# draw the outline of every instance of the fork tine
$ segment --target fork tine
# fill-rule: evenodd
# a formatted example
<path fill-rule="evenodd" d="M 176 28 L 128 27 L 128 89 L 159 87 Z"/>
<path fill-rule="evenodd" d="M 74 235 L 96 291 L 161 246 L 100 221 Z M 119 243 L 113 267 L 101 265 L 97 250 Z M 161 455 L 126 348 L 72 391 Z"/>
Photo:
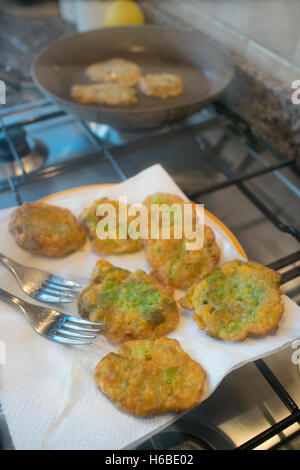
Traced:
<path fill-rule="evenodd" d="M 44 287 L 52 289 L 60 292 L 74 294 L 76 297 L 79 293 L 79 291 L 74 289 L 75 288 L 67 287 L 63 287 L 50 282 L 47 279 L 42 285 L 42 287 Z"/>
<path fill-rule="evenodd" d="M 69 338 L 55 334 L 50 334 L 48 337 L 53 340 L 60 343 L 76 345 L 87 345 L 92 343 L 92 341 L 75 339 Z"/>
<path fill-rule="evenodd" d="M 81 318 L 68 315 L 64 314 L 64 319 L 71 322 L 78 323 L 83 325 L 98 326 L 104 326 L 103 322 L 94 322 L 87 320 L 81 319 Z"/>
<path fill-rule="evenodd" d="M 67 329 L 63 328 L 57 328 L 55 331 L 56 334 L 61 334 L 65 336 L 73 337 L 75 339 L 93 339 L 97 337 L 94 335 L 86 334 L 82 334 L 78 332 L 71 331 Z"/>
<path fill-rule="evenodd" d="M 47 287 L 41 286 L 39 290 L 41 292 L 42 292 L 59 297 L 65 298 L 63 297 L 75 299 L 76 297 L 76 296 L 72 294 L 59 291 L 54 290 Z"/>
<path fill-rule="evenodd" d="M 81 288 L 82 286 L 78 283 L 74 281 L 63 279 L 62 277 L 54 275 L 50 275 L 48 278 L 48 281 L 61 286 L 64 287 L 68 287 Z"/>
<path fill-rule="evenodd" d="M 34 297 L 38 300 L 42 302 L 53 303 L 71 303 L 72 301 L 71 299 L 65 298 L 58 296 L 51 295 L 43 292 L 38 292 L 34 294 Z"/>
<path fill-rule="evenodd" d="M 67 322 L 63 320 L 59 325 L 75 331 L 89 332 L 93 332 L 98 333 L 102 331 L 98 328 L 86 327 L 77 324 L 67 323 Z"/>

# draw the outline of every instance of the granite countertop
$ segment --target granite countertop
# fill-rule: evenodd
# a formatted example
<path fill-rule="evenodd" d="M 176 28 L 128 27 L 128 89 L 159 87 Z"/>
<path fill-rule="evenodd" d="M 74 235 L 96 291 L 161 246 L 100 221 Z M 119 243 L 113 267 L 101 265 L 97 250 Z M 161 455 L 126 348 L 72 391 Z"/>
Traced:
<path fill-rule="evenodd" d="M 39 17 L 32 18 L 25 15 L 9 14 L 4 11 L 0 11 L 0 78 L 5 78 L 1 73 L 5 70 L 14 74 L 21 75 L 26 82 L 30 80 L 30 71 L 33 63 L 40 51 L 53 42 L 63 36 L 76 32 L 75 26 L 63 21 L 60 17 L 56 9 L 57 14 L 48 15 L 46 14 Z M 30 89 L 29 84 L 17 90 L 7 84 L 7 91 L 6 102 L 7 106 L 12 106 L 33 100 L 40 99 L 42 96 L 38 90 L 33 85 Z"/>

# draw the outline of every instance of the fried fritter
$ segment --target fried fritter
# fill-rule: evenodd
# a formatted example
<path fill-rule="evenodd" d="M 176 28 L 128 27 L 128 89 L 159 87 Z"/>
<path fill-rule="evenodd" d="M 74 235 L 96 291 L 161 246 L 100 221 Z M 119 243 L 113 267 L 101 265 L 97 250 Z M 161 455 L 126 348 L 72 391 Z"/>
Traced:
<path fill-rule="evenodd" d="M 285 311 L 280 298 L 281 293 L 279 289 L 281 274 L 254 262 L 247 262 L 235 260 L 224 264 L 222 268 L 217 269 L 190 288 L 180 303 L 183 308 L 187 308 L 195 311 L 194 319 L 200 329 L 206 331 L 209 335 L 230 341 L 235 341 L 243 339 L 249 334 L 263 335 L 277 329 L 279 320 Z"/>
<path fill-rule="evenodd" d="M 152 267 L 151 276 L 164 285 L 169 285 L 178 289 L 188 289 L 196 280 L 201 278 L 213 270 L 218 263 L 220 255 L 220 250 L 215 241 L 215 237 L 211 228 L 204 226 L 204 244 L 202 248 L 198 250 L 187 250 L 186 245 L 188 241 L 184 238 L 183 240 L 148 240 L 145 245 L 146 249 L 146 257 L 148 264 Z"/>
<path fill-rule="evenodd" d="M 106 260 L 99 260 L 94 268 L 92 276 L 92 283 L 82 291 L 79 297 L 79 312 L 84 317 L 88 317 L 91 321 L 104 322 L 105 333 L 108 339 L 119 344 L 134 339 L 153 339 L 167 334 L 176 328 L 179 320 L 179 314 L 175 301 L 168 291 L 154 281 L 143 271 L 139 270 L 134 273 L 115 267 Z"/>
<path fill-rule="evenodd" d="M 151 204 L 166 204 L 170 206 L 173 204 L 178 204 L 182 205 L 187 202 L 185 201 L 180 197 L 179 196 L 168 193 L 161 192 L 157 192 L 147 197 L 143 203 L 147 208 L 149 213 L 151 208 Z"/>
<path fill-rule="evenodd" d="M 132 253 L 138 251 L 143 248 L 143 243 L 141 239 L 135 239 L 129 237 L 127 225 L 126 230 L 127 238 L 122 240 L 119 236 L 120 232 L 120 227 L 118 223 L 119 219 L 119 202 L 106 198 L 102 198 L 97 200 L 90 206 L 84 210 L 80 218 L 83 224 L 87 229 L 90 237 L 93 241 L 93 249 L 100 254 L 113 254 Z M 115 208 L 116 218 L 116 238 L 110 238 L 102 239 L 98 238 L 96 230 L 98 222 L 99 222 L 104 218 L 101 216 L 96 216 L 97 209 L 100 204 L 110 204 Z M 128 225 L 133 218 L 128 216 Z M 126 211 L 128 211 L 130 206 L 128 206 Z"/>
<path fill-rule="evenodd" d="M 145 95 L 163 99 L 180 95 L 184 92 L 182 79 L 178 76 L 174 74 L 168 73 L 162 73 L 160 74 L 148 74 L 140 78 L 139 82 L 139 86 L 141 90 Z"/>
<path fill-rule="evenodd" d="M 206 374 L 203 368 L 183 351 L 178 341 L 164 337 L 154 340 L 130 341 L 121 346 L 116 354 L 110 353 L 100 361 L 95 370 L 95 381 L 103 393 L 108 396 L 119 409 L 139 417 L 148 417 L 154 415 L 174 412 L 178 413 L 191 409 L 200 403 L 206 378 Z"/>
<path fill-rule="evenodd" d="M 188 250 L 186 245 L 193 240 L 187 240 L 184 236 L 180 239 L 176 239 L 173 235 L 174 231 L 171 226 L 170 235 L 170 239 L 151 239 L 151 235 L 145 242 L 146 258 L 148 263 L 152 269 L 151 276 L 156 279 L 164 285 L 168 285 L 180 289 L 185 289 L 189 287 L 199 278 L 203 277 L 214 269 L 219 261 L 220 253 L 220 249 L 216 243 L 214 234 L 211 228 L 204 226 L 203 234 L 204 238 L 204 242 L 201 249 Z M 144 201 L 149 213 L 151 204 L 156 204 L 160 205 L 165 204 L 170 207 L 174 204 L 188 204 L 179 197 L 170 194 L 156 193 Z M 195 230 L 196 205 L 191 203 L 192 209 L 192 225 Z M 170 218 L 172 225 L 172 218 Z M 149 227 L 149 234 L 151 232 Z"/>
<path fill-rule="evenodd" d="M 86 241 L 86 232 L 83 226 L 79 223 L 70 210 L 40 202 L 31 202 L 23 204 L 15 210 L 12 214 L 9 226 L 9 230 L 13 234 L 18 245 L 24 249 L 36 254 L 59 258 L 80 249 Z"/>
<path fill-rule="evenodd" d="M 82 104 L 99 104 L 103 103 L 107 105 L 113 106 L 124 105 L 131 105 L 137 103 L 138 100 L 136 94 L 136 90 L 133 88 L 124 86 L 120 86 L 115 84 L 103 83 L 97 83 L 95 84 L 91 84 L 85 85 L 81 84 L 73 85 L 71 89 L 71 94 L 74 99 L 78 102 Z"/>
<path fill-rule="evenodd" d="M 133 62 L 120 58 L 114 58 L 109 60 L 92 64 L 86 69 L 86 74 L 91 81 L 98 82 L 102 82 L 130 86 L 134 86 L 138 81 L 141 76 L 141 70 L 139 66 Z"/>

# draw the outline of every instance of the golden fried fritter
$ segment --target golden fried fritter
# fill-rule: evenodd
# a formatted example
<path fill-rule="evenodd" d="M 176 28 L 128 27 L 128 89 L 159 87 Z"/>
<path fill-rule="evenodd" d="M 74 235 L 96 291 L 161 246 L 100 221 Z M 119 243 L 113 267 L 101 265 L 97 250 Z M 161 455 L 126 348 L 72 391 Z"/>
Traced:
<path fill-rule="evenodd" d="M 139 66 L 133 62 L 120 58 L 114 58 L 109 60 L 92 64 L 86 69 L 86 74 L 91 81 L 98 82 L 102 82 L 130 86 L 134 86 L 138 81 L 141 76 L 141 70 Z"/>
<path fill-rule="evenodd" d="M 195 310 L 194 319 L 200 329 L 205 330 L 209 335 L 230 341 L 242 340 L 249 334 L 263 335 L 277 329 L 279 321 L 284 311 L 280 296 L 280 274 L 255 262 L 247 262 L 235 260 L 224 264 L 222 268 L 217 269 L 190 288 L 180 303 L 183 308 Z"/>
<path fill-rule="evenodd" d="M 141 239 L 131 239 L 128 233 L 128 225 L 126 228 L 127 239 L 122 239 L 119 237 L 120 227 L 118 223 L 119 219 L 119 202 L 106 198 L 102 198 L 97 200 L 90 206 L 84 210 L 80 218 L 82 222 L 87 229 L 90 237 L 93 241 L 93 249 L 100 254 L 113 254 L 132 253 L 138 251 L 143 248 L 143 243 Z M 96 216 L 97 209 L 100 204 L 110 204 L 115 208 L 116 218 L 116 238 L 110 238 L 102 239 L 98 238 L 96 230 L 98 222 L 99 222 L 104 218 L 101 216 Z M 128 216 L 128 224 L 134 218 Z M 127 210 L 128 211 L 130 206 L 128 205 Z"/>
<path fill-rule="evenodd" d="M 119 409 L 139 417 L 148 417 L 154 415 L 174 412 L 178 413 L 191 409 L 200 403 L 206 378 L 206 374 L 202 367 L 188 356 L 182 349 L 178 341 L 164 337 L 154 340 L 130 341 L 121 346 L 116 354 L 110 353 L 100 361 L 95 370 L 95 381 L 103 393 L 108 396 Z"/>
<path fill-rule="evenodd" d="M 191 250 L 187 249 L 187 243 L 191 243 L 192 240 L 188 240 L 183 236 L 180 240 L 174 237 L 174 230 L 171 225 L 170 235 L 170 239 L 151 239 L 151 234 L 145 242 L 146 258 L 148 263 L 152 269 L 151 276 L 156 279 L 164 285 L 168 285 L 180 289 L 185 289 L 189 287 L 194 283 L 196 279 L 203 277 L 214 269 L 218 262 L 220 257 L 220 249 L 216 243 L 214 234 L 211 228 L 204 226 L 203 234 L 204 240 L 202 248 Z M 191 203 L 187 203 L 177 196 L 161 193 L 155 193 L 144 201 L 149 213 L 151 204 L 166 205 L 171 207 L 174 204 L 190 204 L 192 208 L 191 220 L 193 229 L 195 229 L 196 205 Z M 172 216 L 170 219 L 172 225 Z M 149 235 L 151 231 L 149 227 Z"/>
<path fill-rule="evenodd" d="M 92 283 L 82 291 L 79 297 L 79 312 L 84 317 L 88 317 L 91 321 L 104 322 L 105 333 L 108 339 L 119 344 L 133 339 L 150 339 L 159 337 L 167 334 L 176 328 L 179 320 L 179 314 L 175 301 L 168 291 L 154 281 L 143 271 L 139 270 L 134 273 L 115 267 L 106 260 L 99 260 L 92 273 Z"/>
<path fill-rule="evenodd" d="M 146 257 L 148 264 L 152 267 L 151 276 L 164 285 L 169 285 L 178 289 L 187 289 L 196 281 L 212 271 L 218 263 L 220 256 L 220 250 L 215 241 L 215 237 L 211 228 L 204 226 L 204 244 L 202 248 L 198 250 L 188 250 L 185 245 L 189 242 L 187 239 L 179 240 L 148 240 L 145 245 L 146 249 Z"/>
<path fill-rule="evenodd" d="M 143 203 L 147 208 L 149 213 L 151 208 L 151 204 L 166 204 L 170 206 L 173 204 L 177 204 L 182 205 L 187 202 L 180 197 L 179 196 L 168 193 L 161 192 L 157 192 L 147 197 Z"/>
<path fill-rule="evenodd" d="M 101 83 L 94 84 L 90 84 L 86 85 L 81 84 L 73 85 L 71 89 L 71 94 L 74 99 L 79 103 L 88 105 L 91 104 L 99 104 L 103 103 L 110 106 L 129 105 L 135 104 L 138 100 L 136 94 L 136 90 L 133 88 L 124 86 L 120 86 L 115 84 Z"/>
<path fill-rule="evenodd" d="M 24 249 L 36 254 L 52 257 L 62 257 L 81 248 L 86 240 L 86 231 L 73 215 L 70 210 L 40 202 L 32 202 L 23 204 L 13 212 L 11 218 L 9 226 L 9 230 L 13 234 L 18 245 Z"/>
<path fill-rule="evenodd" d="M 140 78 L 139 82 L 139 86 L 141 90 L 145 95 L 163 99 L 176 96 L 181 95 L 184 91 L 182 79 L 178 76 L 174 74 L 168 73 L 162 73 L 160 74 L 148 74 Z"/>

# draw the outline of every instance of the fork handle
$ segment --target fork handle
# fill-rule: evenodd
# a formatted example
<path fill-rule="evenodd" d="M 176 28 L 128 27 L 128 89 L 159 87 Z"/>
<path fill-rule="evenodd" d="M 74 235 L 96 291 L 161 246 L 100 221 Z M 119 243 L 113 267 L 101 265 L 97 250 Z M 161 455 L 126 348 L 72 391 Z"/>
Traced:
<path fill-rule="evenodd" d="M 18 297 L 17 297 L 13 295 L 1 288 L 0 289 L 0 296 L 5 299 L 3 300 L 8 300 L 12 303 L 16 305 L 23 311 L 23 307 L 24 301 Z"/>
<path fill-rule="evenodd" d="M 5 266 L 15 275 L 15 266 L 20 264 L 16 262 L 10 258 L 0 252 L 0 262 Z"/>
<path fill-rule="evenodd" d="M 14 269 L 14 266 L 20 263 L 18 263 L 7 256 L 0 252 L 0 261 L 11 270 Z"/>

